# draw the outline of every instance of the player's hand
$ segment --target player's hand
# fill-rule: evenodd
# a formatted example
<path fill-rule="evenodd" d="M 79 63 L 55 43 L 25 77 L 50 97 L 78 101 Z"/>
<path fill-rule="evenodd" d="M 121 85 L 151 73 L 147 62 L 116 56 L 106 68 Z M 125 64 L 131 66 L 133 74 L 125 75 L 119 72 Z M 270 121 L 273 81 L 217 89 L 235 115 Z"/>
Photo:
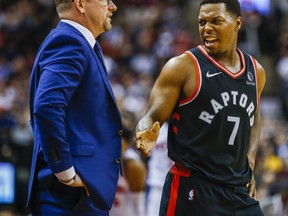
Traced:
<path fill-rule="evenodd" d="M 256 199 L 256 184 L 255 179 L 253 174 L 252 177 L 252 178 L 249 184 L 249 196 L 255 199 Z"/>
<path fill-rule="evenodd" d="M 151 155 L 150 151 L 155 146 L 157 138 L 158 138 L 160 129 L 160 124 L 158 121 L 154 123 L 151 129 L 147 129 L 140 131 L 136 132 L 136 147 L 139 152 L 144 156 L 146 157 L 150 157 Z"/>

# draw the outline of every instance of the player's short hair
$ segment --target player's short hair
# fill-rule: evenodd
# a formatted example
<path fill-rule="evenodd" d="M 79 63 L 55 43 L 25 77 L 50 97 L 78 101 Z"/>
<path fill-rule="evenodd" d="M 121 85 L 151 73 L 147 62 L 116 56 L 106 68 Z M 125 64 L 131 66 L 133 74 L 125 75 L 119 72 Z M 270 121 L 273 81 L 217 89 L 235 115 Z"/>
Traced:
<path fill-rule="evenodd" d="M 241 8 L 240 4 L 238 0 L 202 0 L 200 4 L 200 7 L 205 4 L 209 4 L 224 3 L 226 7 L 226 10 L 232 14 L 236 15 L 236 17 L 241 16 Z"/>

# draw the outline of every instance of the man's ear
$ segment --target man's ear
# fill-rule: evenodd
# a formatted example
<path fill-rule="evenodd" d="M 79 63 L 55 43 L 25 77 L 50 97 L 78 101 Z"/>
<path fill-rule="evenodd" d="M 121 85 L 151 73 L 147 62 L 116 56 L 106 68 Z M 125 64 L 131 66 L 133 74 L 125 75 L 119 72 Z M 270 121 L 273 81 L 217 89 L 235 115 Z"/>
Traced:
<path fill-rule="evenodd" d="M 240 31 L 239 30 L 241 29 L 242 25 L 242 17 L 238 16 L 240 17 L 237 17 L 236 24 L 236 30 Z"/>
<path fill-rule="evenodd" d="M 76 5 L 77 10 L 82 14 L 85 12 L 84 5 L 84 1 L 82 0 L 74 0 L 74 1 Z"/>

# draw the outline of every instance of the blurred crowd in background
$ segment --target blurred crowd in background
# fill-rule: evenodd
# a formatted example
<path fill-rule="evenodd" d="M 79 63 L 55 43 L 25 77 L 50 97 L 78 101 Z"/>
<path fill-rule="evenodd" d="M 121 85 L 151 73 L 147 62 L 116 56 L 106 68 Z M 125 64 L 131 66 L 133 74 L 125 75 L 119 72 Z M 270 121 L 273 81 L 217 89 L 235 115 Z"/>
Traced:
<path fill-rule="evenodd" d="M 25 207 L 33 140 L 31 129 L 29 123 L 29 78 L 35 55 L 39 46 L 48 33 L 59 21 L 55 9 L 54 0 L 0 0 L 0 210 L 9 209 L 17 215 L 25 215 L 29 213 Z M 151 88 L 163 65 L 168 59 L 185 51 L 200 43 L 197 25 L 198 6 L 199 0 L 115 0 L 118 10 L 113 16 L 112 21 L 113 27 L 111 31 L 101 35 L 98 39 L 103 49 L 110 79 L 117 100 L 122 113 L 132 113 L 135 117 L 133 122 L 129 122 L 129 128 L 133 129 L 137 121 L 144 113 Z M 267 71 L 267 83 L 263 94 L 262 107 L 263 126 L 256 166 L 255 175 L 258 185 L 258 199 L 263 200 L 264 204 L 278 201 L 288 206 L 288 99 L 288 21 L 288 0 L 271 0 L 269 13 L 263 14 L 256 10 L 243 10 L 244 25 L 239 35 L 239 48 L 255 56 Z M 267 207 L 267 215 L 277 211 L 276 206 Z"/>

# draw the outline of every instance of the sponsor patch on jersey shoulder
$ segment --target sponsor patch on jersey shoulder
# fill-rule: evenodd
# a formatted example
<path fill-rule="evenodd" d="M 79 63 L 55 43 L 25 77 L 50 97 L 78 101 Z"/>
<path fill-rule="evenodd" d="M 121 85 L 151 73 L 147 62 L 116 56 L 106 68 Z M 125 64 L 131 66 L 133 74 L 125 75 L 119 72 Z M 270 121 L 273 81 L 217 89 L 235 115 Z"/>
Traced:
<path fill-rule="evenodd" d="M 195 190 L 193 189 L 191 189 L 188 194 L 188 200 L 193 201 L 195 197 Z"/>
<path fill-rule="evenodd" d="M 249 71 L 248 70 L 247 77 L 248 81 L 246 81 L 246 84 L 249 85 L 255 86 L 256 85 L 254 79 L 253 74 Z"/>

